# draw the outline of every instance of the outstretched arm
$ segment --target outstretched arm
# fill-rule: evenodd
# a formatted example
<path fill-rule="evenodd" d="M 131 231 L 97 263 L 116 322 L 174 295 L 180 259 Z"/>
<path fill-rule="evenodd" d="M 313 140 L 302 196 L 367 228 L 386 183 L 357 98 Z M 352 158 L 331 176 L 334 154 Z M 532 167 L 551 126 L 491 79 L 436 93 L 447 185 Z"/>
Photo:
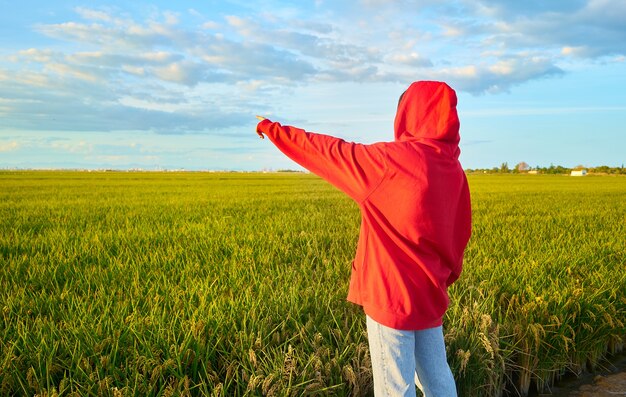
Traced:
<path fill-rule="evenodd" d="M 346 193 L 358 202 L 364 200 L 383 178 L 386 168 L 384 153 L 379 145 L 365 145 L 345 141 L 339 138 L 321 134 L 311 133 L 295 127 L 283 126 L 279 123 L 270 121 L 261 116 L 256 116 L 260 121 L 257 126 L 256 132 L 262 138 L 266 136 L 287 156 L 305 168 L 325 179 Z"/>

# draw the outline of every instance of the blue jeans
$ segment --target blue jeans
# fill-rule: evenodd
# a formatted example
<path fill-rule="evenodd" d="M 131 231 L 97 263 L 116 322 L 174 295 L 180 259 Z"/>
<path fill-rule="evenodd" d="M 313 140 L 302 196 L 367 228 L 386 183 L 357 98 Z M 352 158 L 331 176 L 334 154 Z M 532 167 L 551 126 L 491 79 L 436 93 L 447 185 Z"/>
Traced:
<path fill-rule="evenodd" d="M 416 331 L 408 331 L 398 330 L 384 326 L 367 316 L 367 329 L 373 372 L 375 397 L 383 397 L 416 396 L 416 383 L 426 397 L 457 397 L 455 382 L 447 361 L 442 326 Z"/>

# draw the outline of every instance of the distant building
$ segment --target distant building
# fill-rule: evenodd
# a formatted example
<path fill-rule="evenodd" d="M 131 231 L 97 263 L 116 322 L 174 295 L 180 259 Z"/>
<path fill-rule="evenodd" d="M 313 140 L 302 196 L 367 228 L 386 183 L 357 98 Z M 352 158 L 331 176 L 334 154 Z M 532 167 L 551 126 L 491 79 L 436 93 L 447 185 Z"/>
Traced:
<path fill-rule="evenodd" d="M 538 171 L 536 170 L 531 170 L 527 172 L 529 173 L 528 174 L 534 175 L 538 174 Z"/>
<path fill-rule="evenodd" d="M 587 170 L 586 170 L 582 169 L 584 170 L 572 170 L 570 174 L 570 176 L 585 176 L 587 174 Z"/>

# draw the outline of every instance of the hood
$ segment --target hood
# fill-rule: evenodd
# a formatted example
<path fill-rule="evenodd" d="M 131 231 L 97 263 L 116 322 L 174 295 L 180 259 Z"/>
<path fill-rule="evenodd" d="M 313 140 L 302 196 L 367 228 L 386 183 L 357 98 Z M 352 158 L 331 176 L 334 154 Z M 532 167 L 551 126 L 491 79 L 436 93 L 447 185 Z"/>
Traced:
<path fill-rule="evenodd" d="M 457 145 L 460 139 L 459 132 L 460 126 L 456 108 L 457 100 L 455 91 L 445 83 L 433 81 L 419 81 L 411 84 L 401 97 L 398 106 L 394 127 L 396 141 L 402 141 L 427 138 Z"/>

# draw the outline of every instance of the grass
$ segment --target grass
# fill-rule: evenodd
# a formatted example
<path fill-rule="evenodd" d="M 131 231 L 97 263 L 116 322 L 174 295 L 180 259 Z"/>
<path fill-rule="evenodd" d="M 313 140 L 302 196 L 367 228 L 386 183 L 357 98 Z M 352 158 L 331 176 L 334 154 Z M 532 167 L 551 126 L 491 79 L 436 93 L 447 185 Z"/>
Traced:
<path fill-rule="evenodd" d="M 371 391 L 371 372 L 362 310 L 345 300 L 360 218 L 356 204 L 315 176 L 300 174 L 1 172 L 0 183 L 0 395 L 227 395 L 368 395 Z M 498 396 L 506 389 L 522 396 L 531 388 L 546 389 L 566 371 L 594 370 L 604 355 L 621 351 L 626 336 L 626 218 L 626 177 L 594 177 L 469 175 L 474 215 L 474 233 L 467 250 L 464 275 L 450 290 L 452 302 L 444 323 L 450 361 L 461 396 Z"/>

